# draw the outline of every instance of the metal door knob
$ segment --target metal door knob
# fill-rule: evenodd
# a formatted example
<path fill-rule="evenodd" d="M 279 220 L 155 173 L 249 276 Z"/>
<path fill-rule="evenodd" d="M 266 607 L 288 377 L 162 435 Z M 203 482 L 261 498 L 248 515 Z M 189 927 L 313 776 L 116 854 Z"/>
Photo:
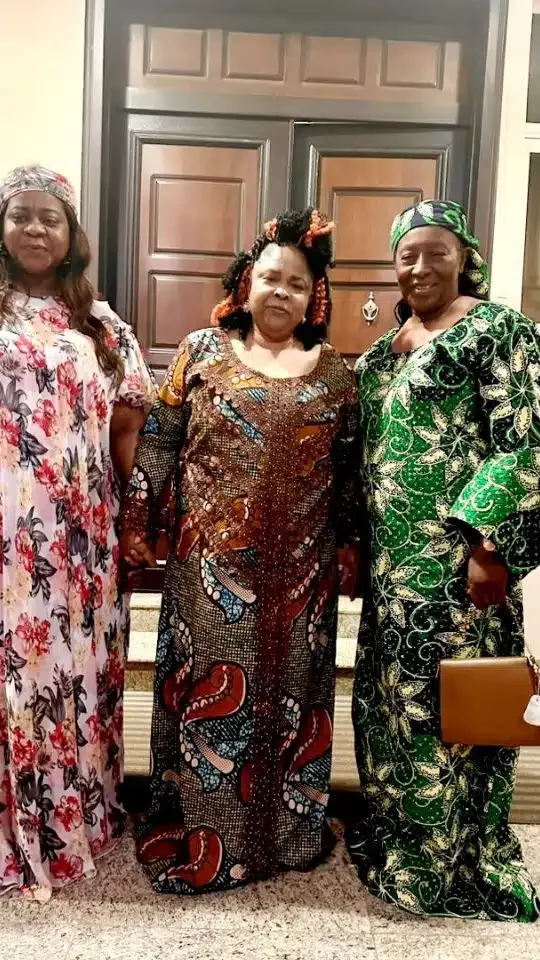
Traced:
<path fill-rule="evenodd" d="M 379 307 L 375 299 L 374 293 L 371 291 L 367 299 L 362 308 L 362 311 L 365 322 L 370 325 L 374 323 L 379 313 Z"/>

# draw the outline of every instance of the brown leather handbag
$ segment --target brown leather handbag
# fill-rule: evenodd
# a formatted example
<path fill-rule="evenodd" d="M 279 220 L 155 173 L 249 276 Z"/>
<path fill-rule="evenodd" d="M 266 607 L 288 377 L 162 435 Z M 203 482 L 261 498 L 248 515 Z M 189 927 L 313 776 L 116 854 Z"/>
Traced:
<path fill-rule="evenodd" d="M 475 745 L 516 747 L 521 746 L 540 746 L 540 717 L 538 713 L 540 706 L 540 665 L 530 653 L 527 657 L 482 658 L 467 660 L 442 660 L 440 664 L 440 689 L 441 735 L 443 742 Z M 524 714 L 529 706 L 528 715 L 537 715 L 532 723 L 524 721 Z"/>

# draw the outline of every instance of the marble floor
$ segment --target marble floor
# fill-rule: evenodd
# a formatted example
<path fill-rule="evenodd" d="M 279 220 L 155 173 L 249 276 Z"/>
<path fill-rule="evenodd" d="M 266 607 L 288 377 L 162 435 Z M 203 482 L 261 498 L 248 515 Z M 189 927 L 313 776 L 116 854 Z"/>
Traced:
<path fill-rule="evenodd" d="M 127 836 L 110 856 L 100 862 L 96 879 L 66 889 L 45 906 L 27 902 L 16 896 L 0 898 L 0 960 L 532 960 L 540 955 L 540 924 L 523 925 L 416 918 L 374 900 L 360 888 L 341 841 L 329 861 L 308 875 L 294 874 L 225 894 L 195 898 L 175 898 L 154 896 L 134 859 L 132 839 Z M 540 826 L 518 826 L 526 859 L 540 886 Z"/>

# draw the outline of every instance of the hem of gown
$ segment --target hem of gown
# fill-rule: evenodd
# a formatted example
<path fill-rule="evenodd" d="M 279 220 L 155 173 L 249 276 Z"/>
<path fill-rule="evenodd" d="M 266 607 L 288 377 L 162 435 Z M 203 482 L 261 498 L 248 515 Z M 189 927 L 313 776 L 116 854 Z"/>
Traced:
<path fill-rule="evenodd" d="M 381 897 L 376 893 L 359 878 L 361 885 L 373 899 L 388 906 L 393 907 L 410 915 L 422 918 L 436 918 L 452 920 L 481 920 L 486 922 L 523 924 L 536 923 L 540 918 L 540 899 L 537 895 L 531 903 L 536 909 L 536 915 L 527 916 L 523 915 L 515 918 L 492 915 L 482 915 L 482 911 L 471 913 L 454 913 L 442 910 L 426 910 L 421 913 L 416 912 L 396 900 Z"/>
<path fill-rule="evenodd" d="M 16 881 L 8 884 L 0 884 L 0 897 L 19 894 L 25 899 L 43 904 L 49 902 L 53 894 L 77 883 L 90 882 L 96 878 L 97 870 L 93 866 L 79 877 L 50 885 L 37 885 L 30 887 L 21 886 Z M 91 858 L 95 864 L 113 852 L 128 831 L 125 830 L 117 837 L 103 850 Z"/>
<path fill-rule="evenodd" d="M 389 896 L 383 897 L 366 880 L 369 867 L 363 867 L 359 865 L 350 851 L 348 830 L 346 830 L 345 840 L 351 862 L 357 874 L 359 882 L 369 895 L 379 902 L 386 904 L 416 917 L 467 920 L 482 920 L 488 922 L 519 923 L 536 923 L 540 918 L 540 896 L 534 890 L 528 901 L 530 908 L 530 915 L 525 914 L 522 910 L 521 915 L 514 917 L 505 917 L 492 912 L 479 910 L 472 912 L 453 912 L 447 909 L 424 909 L 420 912 L 410 908 L 404 903 Z M 525 864 L 522 865 L 526 871 Z"/>
<path fill-rule="evenodd" d="M 180 891 L 164 890 L 160 881 L 151 881 L 152 888 L 155 893 L 165 896 L 181 896 L 196 897 L 215 894 L 223 894 L 234 891 L 251 884 L 273 879 L 281 875 L 292 872 L 303 873 L 309 873 L 327 860 L 337 843 L 337 839 L 327 822 L 323 834 L 321 851 L 304 864 L 290 865 L 279 862 L 277 871 L 270 871 L 266 874 L 255 877 L 249 877 L 244 880 L 238 880 L 226 886 L 220 887 L 211 886 L 205 889 L 196 889 Z M 145 873 L 144 867 L 141 863 L 142 868 Z"/>

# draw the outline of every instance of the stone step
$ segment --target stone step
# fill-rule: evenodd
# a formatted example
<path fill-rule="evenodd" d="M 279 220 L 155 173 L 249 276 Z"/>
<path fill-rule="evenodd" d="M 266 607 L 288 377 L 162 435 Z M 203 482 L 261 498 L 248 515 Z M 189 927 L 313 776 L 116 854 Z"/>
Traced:
<path fill-rule="evenodd" d="M 148 669 L 153 670 L 157 643 L 157 631 L 136 631 L 132 629 L 130 633 L 130 640 L 128 662 L 131 669 Z M 336 647 L 336 663 L 338 670 L 354 671 L 356 651 L 356 638 L 338 637 Z"/>
<path fill-rule="evenodd" d="M 152 691 L 153 685 L 157 636 L 157 631 L 136 631 L 132 629 L 130 633 L 130 639 L 126 680 L 126 689 L 138 691 Z M 337 671 L 336 678 L 336 691 L 351 696 L 356 652 L 356 637 L 339 637 L 337 641 L 336 658 Z"/>
<path fill-rule="evenodd" d="M 133 593 L 131 599 L 131 630 L 138 633 L 157 631 L 161 601 L 161 593 Z M 338 626 L 338 635 L 345 638 L 356 638 L 358 633 L 362 604 L 361 600 L 352 601 L 340 596 L 339 603 Z"/>
<path fill-rule="evenodd" d="M 125 694 L 125 715 L 124 732 L 125 754 L 125 770 L 127 775 L 136 776 L 147 776 L 150 771 L 150 739 L 153 696 L 151 692 L 127 690 Z M 332 769 L 332 788 L 338 790 L 357 790 L 359 784 L 354 755 L 354 743 L 351 717 L 351 697 L 337 695 L 335 704 L 334 723 L 334 747 Z"/>
<path fill-rule="evenodd" d="M 149 774 L 150 754 L 150 737 L 157 630 L 161 600 L 161 593 L 133 593 L 131 600 L 131 625 L 125 699 L 125 728 L 126 774 L 136 776 L 145 776 Z M 351 601 L 342 597 L 339 602 L 339 636 L 337 641 L 336 656 L 337 671 L 335 717 L 335 746 L 332 773 L 332 787 L 337 790 L 354 790 L 358 788 L 358 778 L 355 766 L 352 724 L 350 719 L 352 687 L 356 650 L 356 644 L 361 611 L 361 601 Z"/>
<path fill-rule="evenodd" d="M 125 695 L 125 716 L 124 733 L 126 774 L 133 776 L 148 776 L 150 769 L 150 739 L 153 697 L 152 692 L 127 689 Z M 331 780 L 331 789 L 342 791 L 356 791 L 360 788 L 354 753 L 354 737 L 351 716 L 351 697 L 343 694 L 338 694 L 335 701 L 334 724 L 334 741 Z M 516 823 L 540 823 L 540 748 L 522 748 L 511 818 Z"/>
<path fill-rule="evenodd" d="M 133 593 L 131 599 L 131 624 L 126 689 L 141 692 L 152 690 L 158 626 L 161 598 L 161 593 Z M 338 694 L 351 696 L 356 647 L 362 604 L 361 600 L 352 601 L 340 596 L 339 605 L 337 652 L 336 659 L 337 667 L 336 690 Z"/>
<path fill-rule="evenodd" d="M 149 769 L 150 738 L 154 667 L 161 593 L 133 593 L 131 603 L 131 623 L 130 646 L 126 681 L 125 722 L 126 773 L 147 776 Z M 334 745 L 332 771 L 332 788 L 336 790 L 358 790 L 359 784 L 354 755 L 354 745 L 351 715 L 352 688 L 357 635 L 361 611 L 361 602 L 340 598 L 336 659 L 337 667 Z M 520 823 L 540 823 L 540 746 L 521 750 L 512 814 L 513 821 Z"/>

